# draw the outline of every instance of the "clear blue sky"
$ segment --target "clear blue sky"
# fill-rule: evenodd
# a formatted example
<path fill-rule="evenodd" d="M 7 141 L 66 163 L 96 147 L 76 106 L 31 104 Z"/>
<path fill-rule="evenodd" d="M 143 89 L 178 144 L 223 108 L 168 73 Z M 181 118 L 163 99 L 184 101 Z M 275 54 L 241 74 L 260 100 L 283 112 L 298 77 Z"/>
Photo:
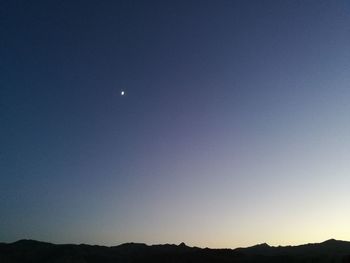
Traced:
<path fill-rule="evenodd" d="M 0 241 L 11 242 L 24 237 L 60 243 L 118 244 L 123 242 L 170 243 L 186 242 L 190 245 L 217 247 L 245 246 L 265 242 L 275 245 L 322 241 L 329 238 L 350 239 L 350 165 L 350 1 L 260 1 L 28 1 L 8 0 L 0 3 Z"/>

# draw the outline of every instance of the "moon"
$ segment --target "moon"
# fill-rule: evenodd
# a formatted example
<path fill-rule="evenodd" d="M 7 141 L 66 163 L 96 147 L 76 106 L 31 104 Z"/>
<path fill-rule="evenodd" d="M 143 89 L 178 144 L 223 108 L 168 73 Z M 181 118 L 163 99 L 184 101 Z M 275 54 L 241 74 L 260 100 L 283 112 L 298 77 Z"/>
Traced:
<path fill-rule="evenodd" d="M 125 91 L 123 89 L 120 93 L 121 96 L 124 96 L 125 95 Z"/>

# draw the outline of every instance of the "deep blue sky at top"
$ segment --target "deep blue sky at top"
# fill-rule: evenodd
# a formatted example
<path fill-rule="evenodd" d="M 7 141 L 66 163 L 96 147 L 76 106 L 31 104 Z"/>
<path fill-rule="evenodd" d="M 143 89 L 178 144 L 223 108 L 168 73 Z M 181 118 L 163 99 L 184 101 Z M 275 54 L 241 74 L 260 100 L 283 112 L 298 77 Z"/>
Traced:
<path fill-rule="evenodd" d="M 189 234 L 170 229 L 180 223 L 173 218 L 180 215 L 183 221 L 195 226 L 197 220 L 227 210 L 213 203 L 232 204 L 232 211 L 226 218 L 237 218 L 236 226 L 247 220 L 239 215 L 242 204 L 256 202 L 265 193 L 275 193 L 273 166 L 277 163 L 291 163 L 312 171 L 327 170 L 328 156 L 316 157 L 320 151 L 339 155 L 338 143 L 344 147 L 337 159 L 342 160 L 348 155 L 343 143 L 348 141 L 349 61 L 350 27 L 349 2 L 345 1 L 20 1 L 0 1 L 0 146 L 0 222 L 0 235 L 5 242 L 24 237 L 60 242 L 116 243 L 125 241 L 162 242 L 186 241 L 201 245 L 224 246 L 255 243 L 256 239 L 250 239 L 242 233 L 239 240 L 225 236 L 211 241 L 211 232 L 201 235 L 203 229 L 215 228 L 220 220 L 213 219 Z M 305 179 L 283 167 L 278 170 L 278 180 L 292 182 Z M 310 168 L 307 158 L 319 160 L 327 167 Z M 259 208 L 241 212 L 251 218 L 259 217 Z M 255 191 L 261 183 L 266 184 L 259 194 Z M 277 236 L 267 236 L 272 242 L 280 240 Z M 286 148 L 292 151 L 292 157 L 283 153 Z M 126 90 L 126 96 L 120 97 L 120 90 Z M 288 192 L 289 183 L 280 187 Z M 282 242 L 295 242 L 294 237 Z M 310 183 L 318 183 L 314 176 Z M 228 230 L 232 225 L 222 224 Z"/>

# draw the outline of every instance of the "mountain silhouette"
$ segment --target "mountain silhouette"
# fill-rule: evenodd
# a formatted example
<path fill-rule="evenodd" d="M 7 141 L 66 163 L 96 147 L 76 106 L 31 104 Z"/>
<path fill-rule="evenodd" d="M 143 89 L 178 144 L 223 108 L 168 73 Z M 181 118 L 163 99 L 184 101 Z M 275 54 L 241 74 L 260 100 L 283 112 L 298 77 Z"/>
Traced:
<path fill-rule="evenodd" d="M 176 245 L 172 244 L 156 245 L 148 245 L 141 243 L 127 243 L 116 246 L 107 247 L 94 245 L 54 244 L 32 240 L 20 240 L 13 243 L 0 243 L 0 262 L 3 263 L 92 263 L 124 263 L 153 262 L 151 263 L 163 262 L 176 263 L 189 262 L 193 263 L 226 262 L 248 263 L 253 262 L 292 262 L 296 263 L 301 262 L 333 262 L 350 263 L 350 242 L 331 239 L 321 243 L 308 244 L 296 246 L 282 246 L 274 247 L 265 243 L 246 248 L 226 249 L 212 249 L 206 248 L 190 247 L 183 243 Z"/>

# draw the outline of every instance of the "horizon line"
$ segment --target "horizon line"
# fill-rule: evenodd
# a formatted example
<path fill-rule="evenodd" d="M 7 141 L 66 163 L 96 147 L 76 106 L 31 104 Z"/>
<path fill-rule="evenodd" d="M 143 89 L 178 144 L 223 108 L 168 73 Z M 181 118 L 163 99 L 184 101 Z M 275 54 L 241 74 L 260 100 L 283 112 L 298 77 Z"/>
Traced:
<path fill-rule="evenodd" d="M 154 246 L 163 246 L 167 245 L 174 246 L 184 246 L 192 248 L 209 249 L 226 249 L 233 250 L 240 249 L 249 248 L 257 246 L 266 245 L 272 248 L 285 247 L 296 247 L 306 245 L 313 245 L 320 244 L 332 241 L 335 242 L 350 242 L 350 240 L 341 240 L 332 238 L 319 242 L 305 243 L 293 245 L 269 245 L 269 244 L 265 242 L 261 243 L 258 243 L 254 245 L 243 247 L 228 248 L 230 247 L 215 248 L 207 247 L 189 246 L 185 243 L 187 242 L 180 242 L 179 244 L 169 243 L 159 243 L 151 244 L 140 242 L 126 242 L 115 245 L 103 245 L 84 243 L 58 243 L 52 242 L 33 239 L 27 238 L 22 238 L 24 239 L 19 239 L 13 242 L 1 242 L 0 240 L 0 244 L 12 244 L 25 241 L 31 241 L 41 243 L 45 243 L 55 245 L 78 245 L 95 246 L 111 248 L 120 246 L 130 244 L 144 245 L 149 247 Z"/>

